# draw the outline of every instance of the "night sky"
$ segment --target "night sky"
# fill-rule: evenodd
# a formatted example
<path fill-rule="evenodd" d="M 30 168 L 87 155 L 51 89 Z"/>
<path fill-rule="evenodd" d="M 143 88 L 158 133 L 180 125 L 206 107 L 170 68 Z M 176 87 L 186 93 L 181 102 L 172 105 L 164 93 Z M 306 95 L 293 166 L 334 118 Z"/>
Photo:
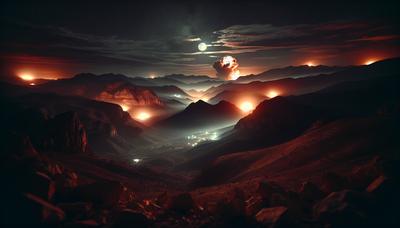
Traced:
<path fill-rule="evenodd" d="M 303 1 L 267 3 L 269 1 L 248 1 L 236 2 L 196 1 L 198 3 L 169 1 L 144 1 L 149 4 L 132 2 L 126 3 L 92 1 L 82 2 L 63 2 L 58 1 L 38 2 L 1 1 L 1 25 L 0 52 L 2 75 L 17 75 L 23 72 L 29 72 L 37 76 L 48 78 L 68 77 L 81 72 L 106 73 L 110 72 L 138 76 L 162 75 L 174 73 L 216 75 L 212 65 L 217 59 L 225 55 L 232 55 L 238 60 L 241 74 L 259 73 L 267 69 L 291 65 L 303 65 L 310 62 L 316 65 L 340 65 L 363 64 L 369 60 L 376 60 L 398 56 L 400 49 L 399 13 L 395 1 L 378 1 L 369 3 L 365 1 L 347 1 L 343 3 L 336 1 L 319 1 L 315 3 Z M 208 44 L 207 51 L 201 52 L 197 47 L 200 42 Z"/>

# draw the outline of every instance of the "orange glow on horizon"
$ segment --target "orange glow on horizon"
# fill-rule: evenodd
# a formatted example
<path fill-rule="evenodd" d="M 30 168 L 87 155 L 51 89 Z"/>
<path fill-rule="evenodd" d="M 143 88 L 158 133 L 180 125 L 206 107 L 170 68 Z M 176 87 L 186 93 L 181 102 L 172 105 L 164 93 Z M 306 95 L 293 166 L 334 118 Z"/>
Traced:
<path fill-rule="evenodd" d="M 20 78 L 25 81 L 31 81 L 35 79 L 31 74 L 25 73 L 20 75 L 19 74 L 19 78 Z"/>
<path fill-rule="evenodd" d="M 252 111 L 252 109 L 253 111 L 255 107 L 254 106 L 251 102 L 247 101 L 243 102 L 242 102 L 239 107 L 243 112 L 248 113 Z"/>
<path fill-rule="evenodd" d="M 370 59 L 366 61 L 365 61 L 364 65 L 370 65 L 378 61 L 379 60 L 374 59 Z"/>
<path fill-rule="evenodd" d="M 151 117 L 150 113 L 143 111 L 141 112 L 139 112 L 135 117 L 135 119 L 139 120 L 139 121 L 143 122 L 147 120 Z"/>
<path fill-rule="evenodd" d="M 130 107 L 124 104 L 119 104 L 123 111 L 127 111 L 131 108 Z"/>
<path fill-rule="evenodd" d="M 279 95 L 279 93 L 278 92 L 274 90 L 271 90 L 267 92 L 266 96 L 270 98 L 273 98 Z"/>
<path fill-rule="evenodd" d="M 309 67 L 317 66 L 316 65 L 314 62 L 310 61 L 305 64 L 306 65 Z"/>

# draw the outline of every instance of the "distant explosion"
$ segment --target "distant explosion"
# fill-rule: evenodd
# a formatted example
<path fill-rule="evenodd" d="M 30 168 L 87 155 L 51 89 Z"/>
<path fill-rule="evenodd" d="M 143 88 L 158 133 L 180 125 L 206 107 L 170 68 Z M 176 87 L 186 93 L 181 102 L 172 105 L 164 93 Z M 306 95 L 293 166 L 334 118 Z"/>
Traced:
<path fill-rule="evenodd" d="M 216 61 L 213 65 L 214 69 L 217 71 L 217 76 L 225 80 L 236 80 L 240 75 L 240 71 L 237 69 L 239 65 L 237 59 L 231 56 L 224 56 L 224 57 Z"/>

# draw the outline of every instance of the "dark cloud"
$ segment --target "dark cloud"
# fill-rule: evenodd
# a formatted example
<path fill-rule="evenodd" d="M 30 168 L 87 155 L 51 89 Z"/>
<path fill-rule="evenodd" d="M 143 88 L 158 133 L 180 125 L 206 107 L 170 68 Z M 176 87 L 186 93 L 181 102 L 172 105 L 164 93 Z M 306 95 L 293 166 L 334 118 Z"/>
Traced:
<path fill-rule="evenodd" d="M 2 32 L 0 39 L 0 57 L 9 62 L 18 62 L 22 65 L 26 64 L 19 58 L 12 58 L 8 56 L 32 56 L 28 59 L 52 59 L 58 61 L 49 61 L 54 67 L 63 66 L 65 62 L 82 65 L 82 68 L 74 68 L 77 73 L 81 70 L 96 72 L 112 71 L 118 73 L 141 75 L 156 72 L 160 74 L 177 73 L 202 74 L 213 74 L 213 64 L 215 59 L 227 55 L 232 55 L 240 59 L 242 73 L 256 73 L 267 68 L 298 64 L 308 58 L 316 59 L 322 64 L 356 64 L 355 59 L 362 55 L 378 53 L 380 57 L 390 57 L 399 51 L 400 34 L 396 7 L 390 3 L 349 2 L 343 3 L 337 1 L 320 3 L 306 1 L 281 4 L 264 1 L 243 1 L 239 3 L 197 1 L 195 2 L 164 1 L 144 3 L 114 3 L 99 1 L 95 3 L 58 1 L 53 3 L 5 1 L 0 4 Z M 199 42 L 206 42 L 209 46 L 205 52 L 199 52 L 197 46 Z M 226 75 L 225 69 L 221 67 L 219 75 Z"/>

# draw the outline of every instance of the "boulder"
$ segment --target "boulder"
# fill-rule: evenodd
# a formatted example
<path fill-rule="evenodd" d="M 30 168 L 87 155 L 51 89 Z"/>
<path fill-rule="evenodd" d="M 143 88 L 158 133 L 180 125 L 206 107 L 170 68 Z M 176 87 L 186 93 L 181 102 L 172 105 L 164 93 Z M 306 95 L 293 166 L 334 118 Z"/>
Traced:
<path fill-rule="evenodd" d="M 288 223 L 288 218 L 287 211 L 288 213 L 288 208 L 284 207 L 271 207 L 269 208 L 264 208 L 258 212 L 255 216 L 256 221 L 263 225 L 263 226 L 272 227 L 285 227 Z"/>
<path fill-rule="evenodd" d="M 112 227 L 117 228 L 121 228 L 140 227 L 150 227 L 151 223 L 149 219 L 144 215 L 142 214 L 129 209 L 125 209 L 120 212 L 116 217 L 115 221 Z"/>
<path fill-rule="evenodd" d="M 371 199 L 368 195 L 364 193 L 351 190 L 344 190 L 337 192 L 333 192 L 316 204 L 313 209 L 315 218 L 320 221 L 326 224 L 329 224 L 333 227 L 356 227 L 366 225 L 368 216 L 367 215 L 371 207 Z"/>

